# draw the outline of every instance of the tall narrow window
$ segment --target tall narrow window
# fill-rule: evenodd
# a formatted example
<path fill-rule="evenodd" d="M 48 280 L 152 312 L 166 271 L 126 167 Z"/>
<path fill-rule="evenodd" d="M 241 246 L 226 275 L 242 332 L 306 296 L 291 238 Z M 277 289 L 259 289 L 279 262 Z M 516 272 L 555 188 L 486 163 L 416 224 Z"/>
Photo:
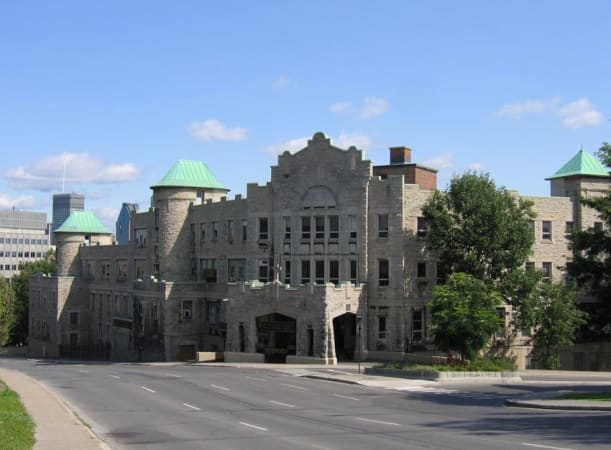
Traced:
<path fill-rule="evenodd" d="M 232 243 L 234 238 L 234 221 L 232 220 L 227 220 L 227 238 L 228 242 Z"/>
<path fill-rule="evenodd" d="M 379 316 L 378 319 L 378 339 L 386 339 L 387 335 L 386 318 L 385 316 Z"/>
<path fill-rule="evenodd" d="M 550 221 L 542 221 L 542 239 L 549 240 L 553 239 L 552 238 L 552 222 Z"/>
<path fill-rule="evenodd" d="M 526 223 L 528 223 L 528 226 L 531 232 L 533 237 L 535 236 L 535 222 L 532 220 L 530 220 Z"/>
<path fill-rule="evenodd" d="M 259 218 L 259 240 L 267 240 L 268 238 L 268 218 L 264 217 L 266 218 Z"/>
<path fill-rule="evenodd" d="M 284 218 L 283 216 L 284 228 L 284 239 L 286 240 L 290 240 L 291 238 L 291 217 L 287 216 L 285 216 Z"/>
<path fill-rule="evenodd" d="M 420 237 L 425 237 L 427 233 L 427 222 L 425 218 L 426 217 L 418 217 L 417 220 L 417 236 Z"/>
<path fill-rule="evenodd" d="M 388 214 L 379 214 L 378 217 L 378 237 L 380 238 L 384 238 L 388 237 L 388 228 L 389 230 L 388 221 Z"/>
<path fill-rule="evenodd" d="M 350 260 L 350 280 L 352 284 L 356 285 L 358 281 L 357 278 L 357 261 L 355 260 Z"/>
<path fill-rule="evenodd" d="M 543 262 L 542 265 L 542 279 L 545 281 L 551 281 L 552 277 L 552 263 L 550 262 Z"/>
<path fill-rule="evenodd" d="M 337 260 L 330 260 L 329 263 L 329 282 L 334 284 L 337 285 L 339 284 L 339 261 Z"/>
<path fill-rule="evenodd" d="M 315 239 L 319 240 L 320 239 L 324 239 L 325 235 L 325 218 L 322 216 L 316 216 L 315 219 Z"/>
<path fill-rule="evenodd" d="M 328 216 L 329 224 L 329 239 L 330 239 L 334 240 L 339 238 L 339 217 L 335 215 L 331 216 Z"/>
<path fill-rule="evenodd" d="M 219 236 L 218 224 L 215 220 L 213 223 L 212 221 L 212 241 L 217 241 Z"/>
<path fill-rule="evenodd" d="M 422 341 L 423 337 L 423 310 L 412 310 L 412 339 L 414 342 L 418 342 Z"/>
<path fill-rule="evenodd" d="M 378 262 L 378 286 L 389 286 L 389 261 L 386 259 L 379 259 Z"/>
<path fill-rule="evenodd" d="M 310 271 L 310 260 L 302 260 L 301 263 L 301 283 L 304 284 L 310 283 L 311 278 Z"/>
<path fill-rule="evenodd" d="M 247 240 L 247 235 L 248 223 L 246 219 L 242 220 L 242 240 L 245 241 Z"/>
<path fill-rule="evenodd" d="M 311 236 L 311 217 L 309 216 L 303 216 L 301 219 L 301 239 L 307 239 L 309 240 Z"/>
<path fill-rule="evenodd" d="M 420 278 L 424 278 L 427 276 L 426 269 L 426 263 L 424 262 L 420 262 L 418 263 L 417 264 L 417 277 Z"/>
<path fill-rule="evenodd" d="M 263 259 L 258 261 L 258 280 L 261 282 L 265 282 L 269 281 L 269 264 L 268 260 L 263 260 Z"/>
<path fill-rule="evenodd" d="M 602 232 L 603 228 L 603 223 L 601 222 L 594 222 L 594 230 L 597 234 L 598 233 Z"/>
<path fill-rule="evenodd" d="M 570 221 L 566 221 L 568 222 L 565 222 L 565 233 L 567 234 L 571 234 L 574 230 L 574 222 Z"/>
<path fill-rule="evenodd" d="M 351 215 L 348 218 L 349 232 L 349 236 L 350 240 L 354 240 L 357 238 L 356 217 L 357 216 Z"/>
<path fill-rule="evenodd" d="M 291 281 L 291 262 L 290 260 L 286 260 L 284 266 L 284 284 L 285 284 L 289 285 Z"/>
<path fill-rule="evenodd" d="M 202 244 L 205 242 L 206 238 L 206 225 L 205 223 L 201 223 L 200 226 L 200 244 Z"/>
<path fill-rule="evenodd" d="M 211 283 L 216 283 L 217 277 L 216 260 L 209 258 L 202 258 L 200 262 L 202 273 L 202 280 Z"/>
<path fill-rule="evenodd" d="M 325 280 L 325 276 L 324 271 L 325 265 L 323 260 L 316 260 L 315 263 L 315 282 L 318 284 L 324 284 Z"/>

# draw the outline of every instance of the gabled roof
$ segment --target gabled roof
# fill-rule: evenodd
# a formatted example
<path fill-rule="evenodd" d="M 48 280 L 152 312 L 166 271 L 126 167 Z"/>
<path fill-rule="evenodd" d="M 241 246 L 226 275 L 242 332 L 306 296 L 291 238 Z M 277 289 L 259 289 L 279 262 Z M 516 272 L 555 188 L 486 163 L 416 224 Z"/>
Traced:
<path fill-rule="evenodd" d="M 95 234 L 111 234 L 95 215 L 94 213 L 85 211 L 73 211 L 70 215 L 59 228 L 55 230 L 55 233 L 72 233 Z"/>
<path fill-rule="evenodd" d="M 204 163 L 200 161 L 184 160 L 178 160 L 174 165 L 157 184 L 151 186 L 151 188 L 166 187 L 178 187 L 201 188 L 229 190 L 220 183 Z"/>
<path fill-rule="evenodd" d="M 591 154 L 583 149 L 582 149 L 553 175 L 547 179 L 553 179 L 571 176 L 583 176 L 606 177 L 610 175 L 609 170 L 603 166 L 603 164 Z"/>

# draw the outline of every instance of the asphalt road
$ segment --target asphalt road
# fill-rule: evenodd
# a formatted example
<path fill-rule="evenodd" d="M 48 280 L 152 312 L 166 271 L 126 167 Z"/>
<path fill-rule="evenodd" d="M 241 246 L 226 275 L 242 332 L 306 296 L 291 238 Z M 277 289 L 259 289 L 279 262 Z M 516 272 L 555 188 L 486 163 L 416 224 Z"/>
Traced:
<path fill-rule="evenodd" d="M 312 379 L 272 370 L 186 365 L 88 364 L 57 364 L 41 361 L 4 359 L 2 365 L 24 372 L 46 384 L 68 401 L 99 436 L 115 449 L 469 449 L 608 449 L 611 445 L 611 413 L 594 412 L 531 410 L 504 406 L 504 400 L 530 392 L 567 388 L 524 383 L 513 385 L 436 385 L 432 387 L 413 386 L 402 390 L 390 390 Z"/>

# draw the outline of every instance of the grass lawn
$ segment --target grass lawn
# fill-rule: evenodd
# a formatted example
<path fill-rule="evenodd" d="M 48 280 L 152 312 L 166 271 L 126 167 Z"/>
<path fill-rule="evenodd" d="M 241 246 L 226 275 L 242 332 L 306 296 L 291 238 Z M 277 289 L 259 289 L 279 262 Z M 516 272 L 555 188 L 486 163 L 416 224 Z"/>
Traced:
<path fill-rule="evenodd" d="M 564 400 L 583 400 L 606 401 L 611 401 L 611 391 L 607 391 L 605 392 L 595 392 L 573 393 L 565 394 L 558 397 L 555 399 Z"/>
<path fill-rule="evenodd" d="M 34 424 L 21 403 L 18 395 L 9 389 L 0 381 L 0 443 L 1 448 L 18 450 L 25 449 L 31 449 L 35 443 L 34 434 Z"/>

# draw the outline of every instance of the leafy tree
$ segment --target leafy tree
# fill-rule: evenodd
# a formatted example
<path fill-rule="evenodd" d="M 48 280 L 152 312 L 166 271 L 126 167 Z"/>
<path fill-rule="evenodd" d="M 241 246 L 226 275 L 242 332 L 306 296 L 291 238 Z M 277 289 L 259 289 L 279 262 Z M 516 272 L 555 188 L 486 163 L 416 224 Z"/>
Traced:
<path fill-rule="evenodd" d="M 484 282 L 469 274 L 463 273 L 454 273 L 445 285 L 439 285 L 434 288 L 430 305 L 435 342 L 440 349 L 451 352 L 458 352 L 463 359 L 474 359 L 490 338 L 500 327 L 497 312 L 497 308 L 502 302 L 499 294 Z"/>
<path fill-rule="evenodd" d="M 598 299 L 598 303 L 589 305 L 590 323 L 591 330 L 595 336 L 611 336 L 611 189 L 604 196 L 580 199 L 582 203 L 596 210 L 599 214 L 604 224 L 602 230 L 590 229 L 573 232 L 569 237 L 574 254 L 573 262 L 567 265 L 567 271 L 577 282 L 579 287 L 586 287 L 589 293 Z M 611 144 L 604 142 L 598 152 L 598 156 L 602 163 L 611 170 Z"/>
<path fill-rule="evenodd" d="M 0 346 L 6 345 L 9 340 L 11 331 L 13 327 L 14 321 L 13 306 L 14 308 L 14 295 L 10 285 L 6 278 L 0 276 Z"/>
<path fill-rule="evenodd" d="M 31 276 L 37 273 L 55 273 L 55 262 L 50 255 L 46 258 L 31 262 L 21 263 L 19 267 L 20 273 L 12 277 L 12 284 L 15 298 L 14 309 L 15 324 L 11 336 L 10 342 L 15 345 L 26 342 L 28 334 L 29 296 L 29 280 Z"/>
<path fill-rule="evenodd" d="M 541 283 L 536 291 L 540 301 L 536 312 L 538 325 L 533 339 L 536 353 L 540 354 L 540 359 L 545 369 L 556 369 L 560 367 L 558 352 L 559 346 L 569 346 L 573 344 L 577 328 L 586 322 L 586 315 L 580 310 L 575 301 L 578 292 L 573 286 L 569 286 L 559 283 Z"/>

